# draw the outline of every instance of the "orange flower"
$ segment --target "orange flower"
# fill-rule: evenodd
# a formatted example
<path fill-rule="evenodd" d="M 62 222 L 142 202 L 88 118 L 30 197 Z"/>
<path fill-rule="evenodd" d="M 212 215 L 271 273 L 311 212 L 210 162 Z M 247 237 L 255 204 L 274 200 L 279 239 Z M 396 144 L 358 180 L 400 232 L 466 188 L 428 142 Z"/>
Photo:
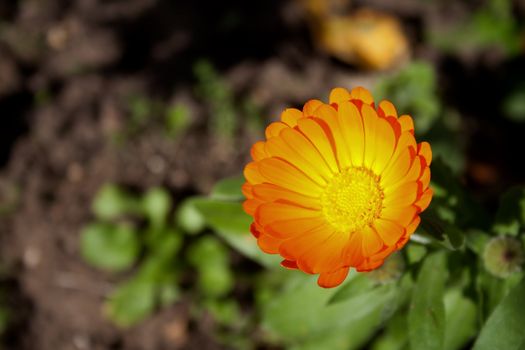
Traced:
<path fill-rule="evenodd" d="M 317 100 L 308 101 L 301 110 L 288 108 L 281 114 L 281 121 L 270 124 L 266 130 L 266 140 L 254 144 L 251 150 L 253 160 L 244 169 L 245 183 L 242 189 L 247 199 L 243 205 L 246 212 L 254 218 L 251 230 L 263 252 L 283 256 L 282 266 L 300 270 L 312 274 L 319 274 L 318 285 L 329 288 L 339 285 L 346 277 L 351 266 L 360 271 L 370 271 L 382 265 L 385 258 L 405 244 L 420 222 L 419 214 L 429 206 L 433 191 L 429 187 L 432 151 L 428 142 L 416 143 L 412 118 L 406 114 L 398 118 L 395 107 L 389 101 L 381 101 L 376 109 L 372 96 L 365 88 L 357 87 L 350 92 L 342 88 L 336 88 L 331 91 L 329 105 Z"/>

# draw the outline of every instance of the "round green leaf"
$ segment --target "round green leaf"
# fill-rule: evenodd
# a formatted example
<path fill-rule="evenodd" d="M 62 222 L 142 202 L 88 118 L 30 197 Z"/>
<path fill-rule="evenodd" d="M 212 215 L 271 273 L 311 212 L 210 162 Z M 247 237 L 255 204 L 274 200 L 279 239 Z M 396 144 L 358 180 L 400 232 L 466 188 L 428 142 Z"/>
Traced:
<path fill-rule="evenodd" d="M 134 262 L 138 255 L 140 247 L 136 233 L 132 227 L 128 225 L 120 225 L 116 226 L 107 224 L 97 223 L 88 226 L 83 230 L 81 238 L 81 252 L 86 261 L 96 267 L 114 271 L 120 271 L 129 268 Z"/>
<path fill-rule="evenodd" d="M 142 203 L 145 214 L 150 221 L 154 226 L 160 226 L 164 225 L 167 216 L 170 210 L 172 203 L 170 195 L 164 188 L 156 187 L 151 189 L 144 195 Z"/>

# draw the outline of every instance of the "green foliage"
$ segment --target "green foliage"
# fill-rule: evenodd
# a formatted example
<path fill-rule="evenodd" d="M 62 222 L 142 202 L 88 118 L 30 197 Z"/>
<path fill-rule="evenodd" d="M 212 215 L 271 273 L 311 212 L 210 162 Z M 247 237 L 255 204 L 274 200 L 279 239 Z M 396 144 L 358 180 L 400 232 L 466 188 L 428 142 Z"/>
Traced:
<path fill-rule="evenodd" d="M 319 346 L 334 337 L 338 339 L 339 346 L 337 348 L 345 349 L 357 345 L 366 340 L 381 323 L 383 310 L 396 296 L 396 289 L 391 285 L 386 285 L 375 288 L 366 293 L 360 293 L 338 303 L 328 303 L 339 288 L 328 290 L 319 288 L 312 277 L 296 272 L 290 272 L 281 291 L 275 291 L 273 297 L 267 302 L 261 305 L 262 311 L 262 327 L 273 337 L 281 340 L 288 344 L 305 347 L 311 344 Z M 352 279 L 346 283 L 352 283 Z"/>
<path fill-rule="evenodd" d="M 445 327 L 445 336 L 443 349 L 451 350 L 462 349 L 476 334 L 477 329 L 476 306 L 473 301 L 463 295 L 459 288 L 449 289 L 444 297 L 445 315 L 446 324 Z"/>
<path fill-rule="evenodd" d="M 106 314 L 117 324 L 124 327 L 130 326 L 148 316 L 159 305 L 167 305 L 178 300 L 180 293 L 178 285 L 179 271 L 177 265 L 177 255 L 182 246 L 183 240 L 182 232 L 169 225 L 168 215 L 173 211 L 171 196 L 165 189 L 158 187 L 151 188 L 142 196 L 133 194 L 116 185 L 106 184 L 99 191 L 94 199 L 92 207 L 96 220 L 85 227 L 81 235 L 81 252 L 86 261 L 96 267 L 115 272 L 129 270 L 134 266 L 138 266 L 138 272 L 113 291 L 105 304 Z"/>
<path fill-rule="evenodd" d="M 445 308 L 443 299 L 447 272 L 444 253 L 440 252 L 431 255 L 425 259 L 422 266 L 414 289 L 412 295 L 412 299 L 408 316 L 410 345 L 412 349 L 444 349 L 445 335 Z"/>
<path fill-rule="evenodd" d="M 209 125 L 212 133 L 227 140 L 232 140 L 238 126 L 237 115 L 232 91 L 229 87 L 220 77 L 210 62 L 204 60 L 197 62 L 194 66 L 194 72 L 198 82 L 197 91 L 202 98 L 209 104 L 211 117 Z"/>
<path fill-rule="evenodd" d="M 189 127 L 191 120 L 190 115 L 190 111 L 186 105 L 182 104 L 178 104 L 167 107 L 165 112 L 166 132 L 169 136 L 173 138 L 177 138 Z"/>
<path fill-rule="evenodd" d="M 155 309 L 155 287 L 153 284 L 138 280 L 139 281 L 134 280 L 119 287 L 113 294 L 105 305 L 105 312 L 114 322 L 120 326 L 125 327 L 130 326 L 148 316 Z"/>
<path fill-rule="evenodd" d="M 421 61 L 417 61 L 410 64 L 388 77 L 383 78 L 376 86 L 374 95 L 379 97 L 378 101 L 385 98 L 393 102 L 400 114 L 409 114 L 414 118 L 415 128 L 418 133 L 424 134 L 429 130 L 438 118 L 440 111 L 440 103 L 437 95 L 436 82 L 436 76 L 433 67 L 427 63 Z"/>
<path fill-rule="evenodd" d="M 477 340 L 473 348 L 475 350 L 504 350 L 523 349 L 525 346 L 525 334 L 522 327 L 525 323 L 525 278 L 522 281 L 510 291 L 510 292 L 496 308 L 483 327 Z"/>
<path fill-rule="evenodd" d="M 215 298 L 224 296 L 232 290 L 234 281 L 232 273 L 229 267 L 229 259 L 228 252 L 225 247 L 215 238 L 211 236 L 207 236 L 200 239 L 191 246 L 188 251 L 188 260 L 198 271 L 198 285 L 202 293 L 207 297 Z"/>
<path fill-rule="evenodd" d="M 503 109 L 504 115 L 513 121 L 522 123 L 525 122 L 525 84 L 522 84 L 513 90 L 505 99 L 503 103 Z"/>
<path fill-rule="evenodd" d="M 97 193 L 93 201 L 92 210 L 96 217 L 101 220 L 112 220 L 130 213 L 135 215 L 139 210 L 139 202 L 130 194 L 118 186 L 110 184 L 106 184 Z"/>
<path fill-rule="evenodd" d="M 93 266 L 113 271 L 119 271 L 127 269 L 132 266 L 138 256 L 140 248 L 139 238 L 137 237 L 137 233 L 131 225 L 123 223 L 115 226 L 105 223 L 93 223 L 84 228 L 81 238 L 81 251 L 84 258 Z"/>
<path fill-rule="evenodd" d="M 507 191 L 501 198 L 499 208 L 497 212 L 493 228 L 495 232 L 502 235 L 507 234 L 516 236 L 525 224 L 525 188 L 521 187 L 516 187 Z"/>
<path fill-rule="evenodd" d="M 428 38 L 431 44 L 446 52 L 476 51 L 492 47 L 498 47 L 510 55 L 518 54 L 521 44 L 520 29 L 518 23 L 513 15 L 512 4 L 511 0 L 488 0 L 485 7 L 476 11 L 468 18 L 464 21 L 446 30 L 435 30 L 428 33 Z"/>

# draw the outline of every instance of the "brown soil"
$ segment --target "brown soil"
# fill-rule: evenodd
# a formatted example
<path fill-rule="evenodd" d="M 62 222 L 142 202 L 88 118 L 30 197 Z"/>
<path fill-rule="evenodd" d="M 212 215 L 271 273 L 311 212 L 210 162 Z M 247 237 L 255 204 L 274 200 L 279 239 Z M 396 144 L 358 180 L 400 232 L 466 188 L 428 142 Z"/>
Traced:
<path fill-rule="evenodd" d="M 318 53 L 312 48 L 304 23 L 297 13 L 296 3 L 273 0 L 256 5 L 238 1 L 227 6 L 200 1 L 184 5 L 158 0 L 106 1 L 92 0 L 0 1 L 0 16 L 10 24 L 0 31 L 0 110 L 4 118 L 0 136 L 0 197 L 11 209 L 8 214 L 0 214 L 0 252 L 3 274 L 0 283 L 7 292 L 13 320 L 4 340 L 7 349 L 70 350 L 105 349 L 221 349 L 213 337 L 213 321 L 209 320 L 196 324 L 190 320 L 188 300 L 158 312 L 139 325 L 127 330 L 118 329 L 102 316 L 101 302 L 125 276 L 105 274 L 87 265 L 79 255 L 79 230 L 91 219 L 90 204 L 98 188 L 106 182 L 115 182 L 139 190 L 162 184 L 171 190 L 176 201 L 195 193 L 206 193 L 218 178 L 239 173 L 248 156 L 249 145 L 260 136 L 248 131 L 240 131 L 233 147 L 211 136 L 206 128 L 207 111 L 193 89 L 192 63 L 204 56 L 216 64 L 237 96 L 249 96 L 274 119 L 285 105 L 298 105 L 309 98 L 325 96 L 330 87 L 341 85 L 373 85 L 377 75 L 357 71 Z M 147 96 L 164 101 L 183 101 L 191 110 L 192 126 L 181 139 L 165 137 L 161 122 L 154 116 L 148 126 L 121 141 L 114 141 L 129 125 L 129 98 L 133 96 Z M 433 51 L 420 48 L 417 32 L 423 21 L 431 21 L 433 15 L 417 1 L 404 1 L 394 8 L 388 0 L 375 0 L 373 4 L 393 11 L 407 19 L 407 30 L 418 55 L 435 58 Z M 496 192 L 523 179 L 523 173 L 495 156 L 495 151 L 479 152 L 472 146 L 471 159 L 498 165 L 497 184 L 488 185 Z M 524 133 L 505 123 L 489 127 L 484 120 L 474 123 L 482 136 L 489 130 L 498 133 L 498 150 L 515 147 L 514 141 L 505 140 L 505 132 Z M 455 75 L 465 63 L 438 58 L 448 87 L 463 77 Z M 475 108 L 476 100 L 464 102 L 460 91 L 454 91 L 455 96 L 447 96 L 468 117 L 488 114 Z M 489 68 L 486 83 L 497 82 L 499 75 Z M 487 188 L 473 180 L 484 192 Z"/>

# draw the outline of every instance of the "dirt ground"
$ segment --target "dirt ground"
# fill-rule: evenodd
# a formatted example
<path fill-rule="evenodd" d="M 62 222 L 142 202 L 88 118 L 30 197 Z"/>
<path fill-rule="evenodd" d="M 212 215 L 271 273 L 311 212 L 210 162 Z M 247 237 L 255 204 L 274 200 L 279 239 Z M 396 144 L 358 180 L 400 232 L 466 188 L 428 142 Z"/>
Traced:
<path fill-rule="evenodd" d="M 300 104 L 311 97 L 322 96 L 333 86 L 373 86 L 377 73 L 363 72 L 321 54 L 312 45 L 302 16 L 293 2 L 276 0 L 253 3 L 235 1 L 227 5 L 202 1 L 180 3 L 166 0 L 101 1 L 97 0 L 0 1 L 0 23 L 4 40 L 0 41 L 0 112 L 3 124 L 0 130 L 0 198 L 9 205 L 8 214 L 0 216 L 1 285 L 13 310 L 13 320 L 4 337 L 5 349 L 221 349 L 212 337 L 213 321 L 191 322 L 188 302 L 184 301 L 160 311 L 137 326 L 122 331 L 104 318 L 101 309 L 104 298 L 124 276 L 104 274 L 86 264 L 79 255 L 79 230 L 91 219 L 90 204 L 94 194 L 103 183 L 114 182 L 140 190 L 155 185 L 166 185 L 178 202 L 190 194 L 206 193 L 217 179 L 239 173 L 248 156 L 249 145 L 260 136 L 245 129 L 239 131 L 233 147 L 226 147 L 221 140 L 211 137 L 206 127 L 207 112 L 194 90 L 193 63 L 202 57 L 212 61 L 232 88 L 235 96 L 250 96 L 263 110 L 268 120 L 275 118 L 284 106 Z M 442 8 L 423 8 L 418 1 L 404 0 L 394 5 L 388 1 L 373 0 L 370 4 L 393 12 L 403 18 L 416 56 L 432 60 L 440 72 L 440 93 L 463 114 L 465 119 L 468 160 L 465 182 L 490 206 L 494 206 L 494 196 L 525 177 L 524 170 L 515 161 L 525 129 L 500 120 L 495 123 L 490 119 L 506 88 L 498 84 L 518 70 L 525 74 L 523 58 L 505 62 L 496 55 L 460 58 L 442 56 L 421 44 L 420 30 L 423 23 L 446 17 Z M 114 137 L 127 131 L 130 96 L 145 96 L 167 102 L 183 102 L 191 109 L 192 125 L 181 139 L 163 137 L 162 124 L 153 115 L 150 124 L 122 140 Z M 453 15 L 461 16 L 470 7 L 454 5 Z"/>

